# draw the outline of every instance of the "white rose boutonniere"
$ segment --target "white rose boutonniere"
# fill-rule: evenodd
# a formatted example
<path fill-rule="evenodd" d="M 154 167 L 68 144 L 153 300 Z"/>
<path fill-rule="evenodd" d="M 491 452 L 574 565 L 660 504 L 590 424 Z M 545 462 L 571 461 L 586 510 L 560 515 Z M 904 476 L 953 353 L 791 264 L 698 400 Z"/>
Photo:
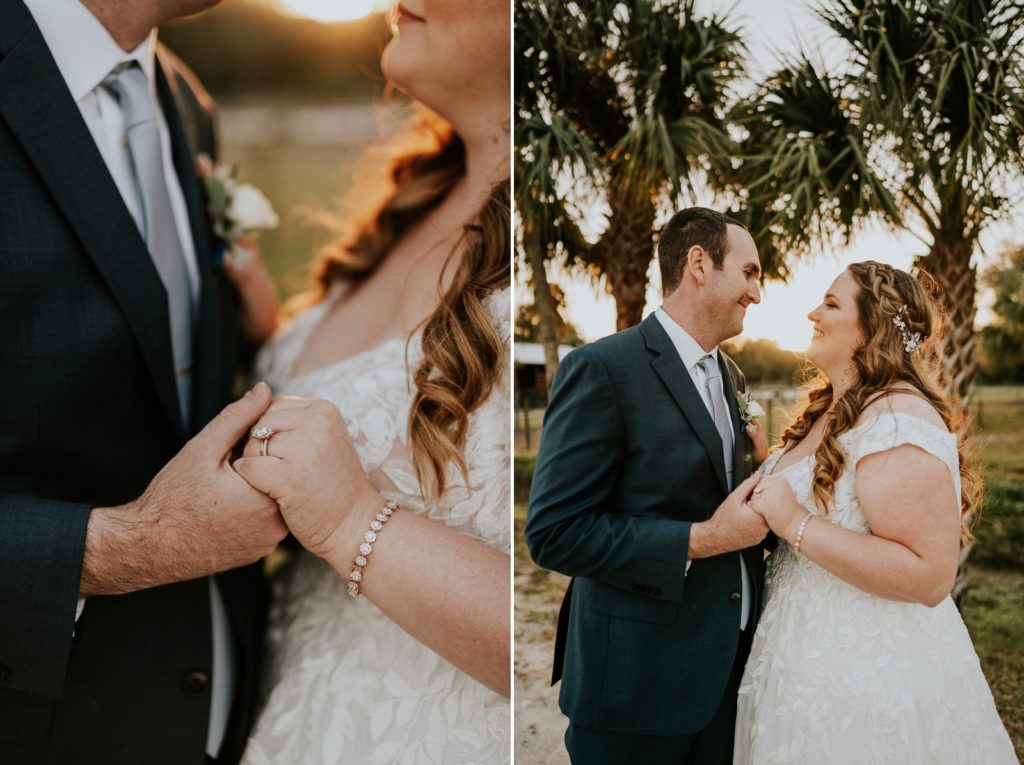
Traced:
<path fill-rule="evenodd" d="M 251 260 L 252 256 L 244 246 L 238 243 L 241 238 L 254 235 L 263 230 L 279 226 L 279 219 L 272 206 L 263 193 L 251 185 L 238 182 L 238 166 L 228 167 L 214 164 L 208 155 L 202 154 L 197 157 L 197 170 L 207 196 L 207 206 L 215 233 L 224 240 L 238 266 L 246 266 Z"/>
<path fill-rule="evenodd" d="M 765 415 L 764 409 L 755 401 L 751 397 L 749 393 L 736 393 L 740 418 L 745 427 L 751 424 L 755 419 Z"/>

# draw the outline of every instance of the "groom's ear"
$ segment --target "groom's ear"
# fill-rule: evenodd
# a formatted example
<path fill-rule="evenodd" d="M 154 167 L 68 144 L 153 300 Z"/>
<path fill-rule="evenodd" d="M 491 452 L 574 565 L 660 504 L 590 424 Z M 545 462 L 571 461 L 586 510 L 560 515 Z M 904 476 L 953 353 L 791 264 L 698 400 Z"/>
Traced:
<path fill-rule="evenodd" d="M 694 280 L 698 285 L 703 286 L 706 282 L 707 278 L 706 269 L 708 261 L 708 256 L 706 250 L 699 245 L 694 245 L 687 251 L 686 262 L 686 275 Z"/>

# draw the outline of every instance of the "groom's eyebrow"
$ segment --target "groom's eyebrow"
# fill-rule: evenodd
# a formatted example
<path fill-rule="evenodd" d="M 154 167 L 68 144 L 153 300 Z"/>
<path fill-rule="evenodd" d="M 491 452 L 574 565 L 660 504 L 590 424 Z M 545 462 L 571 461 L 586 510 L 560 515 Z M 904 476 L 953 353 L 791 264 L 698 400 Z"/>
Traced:
<path fill-rule="evenodd" d="M 758 277 L 760 276 L 761 270 L 759 263 L 752 261 L 746 264 L 744 271 L 751 273 L 753 276 Z"/>

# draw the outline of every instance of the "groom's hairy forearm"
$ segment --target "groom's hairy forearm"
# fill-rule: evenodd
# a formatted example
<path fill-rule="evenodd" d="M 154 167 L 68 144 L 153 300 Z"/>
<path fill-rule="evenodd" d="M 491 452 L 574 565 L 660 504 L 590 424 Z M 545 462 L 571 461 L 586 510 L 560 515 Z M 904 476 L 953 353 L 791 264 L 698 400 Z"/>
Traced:
<path fill-rule="evenodd" d="M 688 560 L 706 558 L 742 549 L 748 545 L 742 541 L 729 537 L 725 537 L 708 522 L 691 523 L 689 535 L 687 556 Z"/>
<path fill-rule="evenodd" d="M 158 575 L 151 556 L 154 551 L 154 521 L 133 502 L 121 506 L 93 508 L 88 522 L 80 586 L 80 597 L 122 594 L 164 583 Z"/>
<path fill-rule="evenodd" d="M 706 532 L 703 523 L 694 523 L 690 526 L 688 542 L 687 559 L 690 560 L 708 557 L 716 553 L 708 551 L 708 544 Z"/>
<path fill-rule="evenodd" d="M 165 513 L 145 496 L 121 506 L 93 508 L 87 528 L 79 597 L 122 594 L 196 577 L 213 565 L 202 565 L 205 556 L 199 546 L 186 543 L 189 538 L 201 539 L 202 529 L 187 529 L 188 518 L 179 513 Z M 186 502 L 186 497 L 166 497 L 166 501 L 173 507 L 176 499 Z"/>

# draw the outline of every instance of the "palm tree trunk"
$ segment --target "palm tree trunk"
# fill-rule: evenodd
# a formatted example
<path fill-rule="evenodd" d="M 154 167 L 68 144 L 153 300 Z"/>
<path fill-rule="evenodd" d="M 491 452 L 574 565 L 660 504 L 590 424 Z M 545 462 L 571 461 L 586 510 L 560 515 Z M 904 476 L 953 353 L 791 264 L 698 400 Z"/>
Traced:
<path fill-rule="evenodd" d="M 943 237 L 940 232 L 928 255 L 916 264 L 935 278 L 942 290 L 946 315 L 946 334 L 940 348 L 944 376 L 943 383 L 957 404 L 966 410 L 970 406 L 973 395 L 976 372 L 974 319 L 976 314 L 977 272 L 970 262 L 974 243 L 961 237 Z M 973 545 L 966 544 L 961 547 L 957 576 L 952 593 L 953 600 L 959 605 L 969 586 L 967 563 Z"/>
<path fill-rule="evenodd" d="M 605 271 L 611 293 L 615 299 L 616 311 L 616 330 L 621 331 L 640 323 L 646 301 L 647 273 L 650 261 L 649 255 L 644 268 L 638 268 L 641 264 L 634 262 L 615 264 Z M 638 242 L 632 246 L 639 246 Z M 649 237 L 646 243 L 650 244 Z"/>
<path fill-rule="evenodd" d="M 527 259 L 531 269 L 534 301 L 538 317 L 538 335 L 544 349 L 545 367 L 545 386 L 549 392 L 556 371 L 559 364 L 557 340 L 554 329 L 554 314 L 555 310 L 546 272 L 545 246 L 536 235 L 532 233 L 527 235 L 525 245 Z"/>
<path fill-rule="evenodd" d="M 648 272 L 653 256 L 653 226 L 656 212 L 651 192 L 622 180 L 612 186 L 609 201 L 611 210 L 608 229 L 586 258 L 598 267 L 607 280 L 609 292 L 613 295 L 616 305 L 616 327 L 619 332 L 640 323 L 646 299 Z"/>
<path fill-rule="evenodd" d="M 947 313 L 946 334 L 941 347 L 943 369 L 945 377 L 943 382 L 949 392 L 960 405 L 966 408 L 970 405 L 973 394 L 976 366 L 974 355 L 976 344 L 974 322 L 976 314 L 977 272 L 970 264 L 974 242 L 961 240 L 950 241 L 937 238 L 928 255 L 919 261 L 918 266 L 933 276 L 941 287 L 945 303 L 943 307 Z"/>

